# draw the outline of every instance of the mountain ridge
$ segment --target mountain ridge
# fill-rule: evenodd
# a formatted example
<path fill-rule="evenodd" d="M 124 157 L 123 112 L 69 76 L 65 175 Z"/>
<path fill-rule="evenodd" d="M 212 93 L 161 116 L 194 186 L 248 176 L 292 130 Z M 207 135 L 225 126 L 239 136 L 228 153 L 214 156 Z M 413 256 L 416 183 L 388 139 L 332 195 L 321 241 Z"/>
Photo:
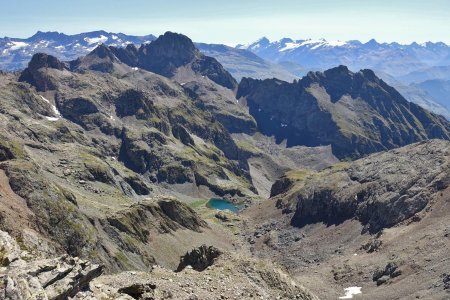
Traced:
<path fill-rule="evenodd" d="M 432 114 L 413 103 L 406 100 L 393 88 L 377 77 L 372 70 L 364 70 L 354 73 L 343 65 L 323 72 L 310 72 L 303 79 L 289 83 L 274 79 L 258 80 L 244 78 L 240 83 L 237 96 L 246 102 L 261 131 L 268 135 L 274 135 L 279 143 L 286 138 L 288 145 L 318 146 L 331 143 L 335 155 L 342 159 L 348 156 L 353 158 L 434 137 L 450 139 L 450 123 L 440 116 Z"/>
<path fill-rule="evenodd" d="M 239 82 L 242 77 L 250 77 L 258 79 L 275 78 L 290 81 L 301 78 L 310 70 L 322 70 L 334 67 L 340 63 L 348 66 L 354 71 L 366 68 L 373 69 L 386 80 L 390 80 L 392 73 L 400 72 L 395 81 L 400 82 L 394 86 L 404 91 L 409 100 L 413 101 L 434 112 L 442 114 L 450 119 L 450 111 L 437 102 L 448 101 L 448 98 L 435 100 L 430 94 L 416 86 L 409 86 L 409 78 L 417 77 L 414 72 L 424 70 L 429 74 L 428 79 L 437 79 L 441 75 L 433 70 L 437 67 L 427 66 L 432 61 L 436 61 L 436 54 L 420 56 L 428 59 L 417 61 L 417 57 L 402 48 L 409 47 L 417 49 L 424 48 L 415 42 L 408 46 L 403 46 L 397 43 L 392 43 L 387 46 L 372 40 L 366 43 L 367 50 L 361 49 L 350 55 L 345 53 L 349 49 L 332 53 L 319 48 L 311 50 L 314 46 L 311 40 L 301 55 L 291 57 L 265 56 L 257 53 L 257 49 L 251 50 L 238 49 L 248 47 L 239 46 L 235 48 L 223 45 L 196 43 L 197 48 L 206 55 L 216 58 Z M 90 32 L 70 35 L 57 32 L 45 32 L 39 31 L 31 37 L 23 39 L 13 38 L 0 38 L 0 69 L 13 71 L 24 69 L 34 53 L 44 52 L 64 61 L 74 60 L 89 53 L 102 43 L 110 46 L 127 48 L 133 52 L 134 45 L 139 45 L 150 42 L 156 39 L 155 35 L 136 36 L 99 30 Z M 442 59 L 441 64 L 448 66 L 450 63 L 449 54 L 439 54 Z M 279 41 L 285 43 L 295 44 L 294 40 L 286 38 Z M 444 46 L 438 43 L 427 43 L 426 47 L 439 46 Z M 348 44 L 364 45 L 356 41 L 349 41 Z M 362 63 L 353 66 L 355 58 Z M 403 62 L 409 66 L 405 69 L 399 62 Z M 286 49 L 285 54 L 297 49 Z M 269 47 L 271 42 L 265 38 L 265 42 Z M 329 49 L 339 48 L 339 43 L 335 43 L 334 48 Z M 380 47 L 390 48 L 381 51 Z M 327 43 L 320 41 L 317 45 Z M 379 50 L 384 55 L 378 55 Z M 390 65 L 395 67 L 386 67 Z"/>

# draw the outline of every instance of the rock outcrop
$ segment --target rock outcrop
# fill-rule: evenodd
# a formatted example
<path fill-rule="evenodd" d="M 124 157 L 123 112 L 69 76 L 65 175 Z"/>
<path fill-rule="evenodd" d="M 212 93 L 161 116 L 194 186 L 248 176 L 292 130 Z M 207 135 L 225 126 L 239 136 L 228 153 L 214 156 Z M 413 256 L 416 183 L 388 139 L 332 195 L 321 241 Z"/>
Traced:
<path fill-rule="evenodd" d="M 443 117 L 435 115 L 404 99 L 396 90 L 377 77 L 371 69 L 353 73 L 343 65 L 323 72 L 311 72 L 301 80 L 289 83 L 275 79 L 259 80 L 244 78 L 239 85 L 237 97 L 245 99 L 251 114 L 255 119 L 260 131 L 268 135 L 274 135 L 278 141 L 287 140 L 288 146 L 300 145 L 315 146 L 331 144 L 334 154 L 339 158 L 357 158 L 375 152 L 386 150 L 431 138 L 450 139 L 450 123 Z"/>
<path fill-rule="evenodd" d="M 56 57 L 42 53 L 34 54 L 27 68 L 22 72 L 19 78 L 19 81 L 27 82 L 36 87 L 37 90 L 44 92 L 48 90 L 53 90 L 57 87 L 57 82 L 48 77 L 45 73 L 45 69 L 50 69 L 63 70 L 66 68 L 64 64 L 57 59 Z"/>
<path fill-rule="evenodd" d="M 237 88 L 237 82 L 222 66 L 216 59 L 205 56 L 199 51 L 188 37 L 180 34 L 170 32 L 166 32 L 153 42 L 148 44 L 144 44 L 137 50 L 129 46 L 124 50 L 119 50 L 113 49 L 114 52 L 127 63 L 134 67 L 138 67 L 167 77 L 173 77 L 179 68 L 191 64 L 192 70 L 200 75 L 207 77 L 216 83 L 227 88 L 232 89 Z"/>
<path fill-rule="evenodd" d="M 117 213 L 107 218 L 109 225 L 119 233 L 124 233 L 145 243 L 151 239 L 151 233 L 155 230 L 161 234 L 168 233 L 181 229 L 189 229 L 196 232 L 200 232 L 204 229 L 208 227 L 207 223 L 200 218 L 193 210 L 186 205 L 173 199 L 159 199 L 143 201 Z"/>
<path fill-rule="evenodd" d="M 222 253 L 220 250 L 212 246 L 203 245 L 198 248 L 186 253 L 183 257 L 181 257 L 179 266 L 178 266 L 176 271 L 179 272 L 186 268 L 187 266 L 191 266 L 195 270 L 200 272 L 204 270 L 213 264 L 215 259 L 217 259 Z"/>
<path fill-rule="evenodd" d="M 365 225 L 365 229 L 371 232 L 378 232 L 384 228 L 393 226 L 420 213 L 438 193 L 450 186 L 450 141 L 432 140 L 426 142 L 418 143 L 397 149 L 372 155 L 350 163 L 341 163 L 317 173 L 309 172 L 291 173 L 290 176 L 295 183 L 274 198 L 278 200 L 278 206 L 288 212 L 295 211 L 292 220 L 292 225 L 301 227 L 307 224 L 321 222 L 328 224 L 338 224 L 346 220 L 355 218 Z M 282 179 L 274 186 L 280 186 L 287 179 Z"/>
<path fill-rule="evenodd" d="M 0 231 L 0 299 L 7 299 L 16 300 L 25 299 L 47 299 L 60 300 L 67 299 L 74 296 L 81 290 L 86 289 L 89 285 L 90 281 L 102 274 L 102 266 L 93 264 L 89 262 L 75 257 L 63 256 L 57 258 L 45 259 L 35 259 L 29 255 L 26 251 L 22 251 L 15 240 L 10 237 L 6 232 Z"/>
<path fill-rule="evenodd" d="M 156 265 L 147 272 L 123 272 L 104 276 L 102 266 L 93 264 L 87 261 L 65 255 L 57 258 L 37 259 L 29 255 L 26 251 L 22 251 L 16 241 L 6 232 L 0 231 L 0 298 L 5 300 L 42 299 L 56 300 L 75 299 L 93 300 L 98 299 L 152 299 L 159 300 L 171 298 L 176 299 L 206 299 L 213 296 L 223 299 L 229 299 L 235 297 L 242 299 L 253 299 L 258 296 L 268 300 L 277 297 L 284 299 L 318 300 L 318 298 L 300 285 L 286 273 L 268 261 L 259 261 L 249 258 L 245 260 L 224 252 L 223 257 L 219 258 L 220 251 L 212 247 L 201 246 L 198 251 L 191 252 L 190 262 L 196 267 L 202 267 L 202 272 L 198 272 L 191 267 L 175 272 Z M 204 267 L 199 257 L 207 257 L 208 268 Z M 204 254 L 191 256 L 195 252 Z M 210 261 L 216 258 L 214 266 Z M 191 260 L 196 258 L 195 265 Z"/>
<path fill-rule="evenodd" d="M 383 268 L 378 269 L 374 272 L 372 277 L 373 281 L 376 281 L 377 285 L 380 285 L 386 283 L 390 278 L 394 278 L 399 276 L 403 273 L 402 272 L 396 263 L 392 262 L 390 262 Z"/>

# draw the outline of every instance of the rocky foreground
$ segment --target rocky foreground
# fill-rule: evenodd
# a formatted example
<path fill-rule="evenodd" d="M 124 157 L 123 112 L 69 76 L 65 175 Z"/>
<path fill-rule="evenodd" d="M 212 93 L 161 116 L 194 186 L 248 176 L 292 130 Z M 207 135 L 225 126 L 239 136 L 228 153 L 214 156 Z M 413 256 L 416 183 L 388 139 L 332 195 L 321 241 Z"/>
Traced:
<path fill-rule="evenodd" d="M 25 250 L 6 232 L 0 231 L 0 299 L 20 300 L 25 299 L 153 299 L 289 299 L 315 300 L 319 299 L 305 289 L 289 276 L 286 272 L 267 261 L 256 260 L 229 253 L 223 253 L 216 248 L 203 246 L 188 253 L 182 258 L 177 272 L 155 265 L 147 272 L 123 272 L 111 275 L 102 275 L 103 267 L 83 260 L 65 255 L 56 258 L 46 259 L 37 259 Z"/>

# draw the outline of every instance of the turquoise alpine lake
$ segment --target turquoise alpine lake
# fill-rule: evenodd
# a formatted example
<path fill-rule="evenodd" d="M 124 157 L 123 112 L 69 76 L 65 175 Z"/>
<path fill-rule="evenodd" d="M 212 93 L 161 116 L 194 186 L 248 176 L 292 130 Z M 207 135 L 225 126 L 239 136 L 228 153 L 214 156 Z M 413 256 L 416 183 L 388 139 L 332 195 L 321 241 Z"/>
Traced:
<path fill-rule="evenodd" d="M 232 212 L 237 213 L 239 210 L 239 208 L 232 203 L 223 199 L 213 198 L 212 198 L 206 203 L 207 207 L 218 210 L 229 210 Z"/>

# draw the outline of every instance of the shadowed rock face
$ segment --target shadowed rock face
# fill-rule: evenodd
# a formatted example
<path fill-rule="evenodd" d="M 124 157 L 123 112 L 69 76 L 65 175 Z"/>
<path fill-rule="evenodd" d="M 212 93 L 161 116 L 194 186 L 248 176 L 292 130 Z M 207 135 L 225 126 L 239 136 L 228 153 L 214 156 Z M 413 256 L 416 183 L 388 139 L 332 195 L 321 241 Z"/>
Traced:
<path fill-rule="evenodd" d="M 201 75 L 206 76 L 214 82 L 227 88 L 234 89 L 237 85 L 235 80 L 222 66 L 216 59 L 205 56 L 199 51 L 188 37 L 177 33 L 167 32 L 151 43 L 142 45 L 139 49 L 137 55 L 137 66 L 142 68 L 167 77 L 171 77 L 175 75 L 177 68 L 190 64 L 193 71 Z M 134 52 L 133 49 L 128 49 L 129 52 Z M 132 54 L 128 52 L 128 57 Z"/>
<path fill-rule="evenodd" d="M 222 253 L 220 250 L 212 246 L 207 247 L 206 245 L 203 245 L 198 248 L 193 250 L 182 257 L 181 258 L 180 263 L 177 269 L 177 273 L 181 271 L 188 266 L 191 266 L 195 270 L 200 272 L 204 270 L 213 264 L 215 259 L 219 257 Z"/>
<path fill-rule="evenodd" d="M 42 91 L 53 90 L 56 88 L 56 84 L 53 80 L 52 82 L 49 77 L 44 74 L 46 73 L 39 71 L 43 68 L 47 68 L 61 70 L 66 69 L 63 63 L 59 61 L 56 57 L 42 53 L 34 54 L 27 68 L 22 72 L 18 81 L 27 82 L 35 86 L 38 91 Z"/>
<path fill-rule="evenodd" d="M 285 177 L 274 185 L 277 191 L 278 207 L 283 208 L 286 212 L 295 211 L 291 222 L 293 226 L 302 227 L 307 224 L 322 222 L 326 224 L 338 224 L 350 219 L 355 218 L 365 225 L 365 230 L 376 232 L 384 228 L 393 226 L 412 217 L 423 210 L 436 194 L 450 186 L 450 143 L 446 141 L 432 140 L 369 156 L 351 163 L 344 163 L 317 173 L 304 173 L 297 176 L 291 175 L 290 181 L 294 183 L 284 187 Z"/>
<path fill-rule="evenodd" d="M 173 76 L 177 68 L 191 62 L 201 55 L 189 38 L 183 35 L 167 32 L 152 43 L 142 45 L 139 50 L 138 55 L 138 64 L 143 68 L 167 77 Z"/>
<path fill-rule="evenodd" d="M 356 73 L 350 72 L 344 65 L 324 72 L 311 72 L 298 82 L 289 83 L 274 79 L 261 81 L 245 78 L 240 82 L 237 97 L 245 97 L 251 114 L 257 122 L 259 130 L 269 135 L 275 135 L 278 142 L 286 139 L 289 146 L 299 145 L 314 146 L 331 144 L 335 155 L 341 158 L 356 158 L 375 152 L 393 148 L 430 138 L 450 139 L 450 123 L 440 116 L 435 115 L 406 100 L 393 88 L 380 79 L 370 70 L 363 70 Z"/>
<path fill-rule="evenodd" d="M 36 70 L 44 67 L 47 68 L 51 68 L 61 70 L 65 69 L 64 68 L 64 64 L 59 61 L 56 57 L 43 53 L 39 53 L 35 55 L 34 55 L 31 60 L 28 66 L 29 70 Z"/>
<path fill-rule="evenodd" d="M 151 118 L 151 114 L 155 112 L 153 101 L 140 91 L 131 89 L 125 91 L 120 95 L 116 101 L 116 114 L 120 117 L 132 116 L 134 115 L 139 119 Z"/>

